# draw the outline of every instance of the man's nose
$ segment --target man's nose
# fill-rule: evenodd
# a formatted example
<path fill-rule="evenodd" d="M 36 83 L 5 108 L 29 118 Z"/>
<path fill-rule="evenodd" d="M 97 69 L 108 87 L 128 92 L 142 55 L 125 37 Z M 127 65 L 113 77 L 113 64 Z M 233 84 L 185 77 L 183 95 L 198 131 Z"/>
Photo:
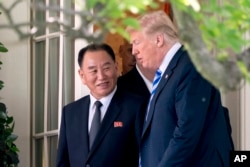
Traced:
<path fill-rule="evenodd" d="M 104 70 L 99 70 L 97 74 L 98 78 L 99 79 L 103 79 L 105 76 L 104 72 L 102 71 Z"/>
<path fill-rule="evenodd" d="M 134 55 L 134 56 L 138 54 L 138 50 L 134 47 L 132 49 L 132 55 Z"/>

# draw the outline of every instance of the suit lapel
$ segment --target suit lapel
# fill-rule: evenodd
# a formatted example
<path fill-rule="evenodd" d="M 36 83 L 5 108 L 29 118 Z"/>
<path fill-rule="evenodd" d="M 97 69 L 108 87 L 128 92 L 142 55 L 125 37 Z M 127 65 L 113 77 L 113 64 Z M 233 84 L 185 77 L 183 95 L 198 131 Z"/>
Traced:
<path fill-rule="evenodd" d="M 80 124 L 79 128 L 80 127 L 82 132 L 80 132 L 80 139 L 79 139 L 83 144 L 82 143 L 83 147 L 83 154 L 84 156 L 82 157 L 87 157 L 87 156 L 89 152 L 89 144 L 88 139 L 89 141 L 88 136 L 89 132 L 88 131 L 88 123 L 89 109 L 90 101 L 90 97 L 88 96 L 89 97 L 85 98 L 83 102 L 82 102 L 80 107 L 79 108 L 79 112 L 81 113 L 80 116 L 81 119 L 79 119 L 80 121 L 79 126 Z M 80 143 L 79 145 L 81 145 Z"/>
<path fill-rule="evenodd" d="M 105 115 L 101 124 L 101 126 L 99 130 L 95 140 L 89 153 L 88 158 L 92 155 L 95 150 L 98 149 L 98 146 L 101 142 L 110 129 L 110 127 L 111 129 L 115 120 L 119 114 L 120 112 L 120 108 L 118 103 L 116 102 L 121 101 L 117 98 L 119 98 L 119 96 L 117 92 L 117 90 L 113 98 L 112 99 L 110 104 Z"/>
<path fill-rule="evenodd" d="M 160 94 L 165 86 L 166 86 L 168 81 L 171 77 L 174 71 L 174 69 L 177 65 L 178 61 L 181 56 L 183 52 L 183 47 L 181 47 L 174 56 L 169 65 L 162 76 L 162 77 L 156 91 L 154 96 L 151 102 L 149 111 L 147 120 L 144 125 L 143 128 L 142 137 L 142 139 L 146 131 L 151 123 L 153 115 L 155 108 L 155 103 Z"/>

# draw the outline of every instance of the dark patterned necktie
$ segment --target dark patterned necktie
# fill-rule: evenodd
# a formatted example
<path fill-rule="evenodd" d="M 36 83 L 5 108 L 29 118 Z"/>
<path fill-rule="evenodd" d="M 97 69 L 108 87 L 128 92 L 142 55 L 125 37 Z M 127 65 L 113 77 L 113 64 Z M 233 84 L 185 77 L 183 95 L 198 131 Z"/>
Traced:
<path fill-rule="evenodd" d="M 95 104 L 96 107 L 93 119 L 92 121 L 90 130 L 89 135 L 89 148 L 91 148 L 96 136 L 96 134 L 97 134 L 101 124 L 101 112 L 100 107 L 101 109 L 102 103 L 100 101 L 96 101 Z"/>

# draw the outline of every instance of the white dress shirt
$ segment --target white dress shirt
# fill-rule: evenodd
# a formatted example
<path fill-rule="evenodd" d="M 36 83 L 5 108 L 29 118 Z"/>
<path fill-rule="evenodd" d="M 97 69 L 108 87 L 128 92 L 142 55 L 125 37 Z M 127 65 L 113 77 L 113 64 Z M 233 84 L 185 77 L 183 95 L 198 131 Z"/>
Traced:
<path fill-rule="evenodd" d="M 136 66 L 137 70 L 144 81 L 144 82 L 146 85 L 149 91 L 150 93 L 152 89 L 152 82 L 145 77 L 142 73 L 137 65 Z"/>
<path fill-rule="evenodd" d="M 117 87 L 115 87 L 115 88 L 109 95 L 98 100 L 98 102 L 99 100 L 102 104 L 101 109 L 100 107 L 101 113 L 101 121 L 102 121 L 107 111 L 109 105 L 117 89 Z M 95 107 L 95 103 L 97 100 L 94 96 L 91 95 L 91 92 L 90 95 L 90 103 L 89 110 L 88 127 L 88 131 L 90 131 L 91 125 L 94 115 L 96 106 Z"/>
<path fill-rule="evenodd" d="M 170 62 L 176 53 L 181 47 L 182 45 L 178 42 L 176 43 L 175 43 L 167 53 L 162 62 L 159 68 L 162 73 L 161 76 L 161 78 L 167 68 Z"/>

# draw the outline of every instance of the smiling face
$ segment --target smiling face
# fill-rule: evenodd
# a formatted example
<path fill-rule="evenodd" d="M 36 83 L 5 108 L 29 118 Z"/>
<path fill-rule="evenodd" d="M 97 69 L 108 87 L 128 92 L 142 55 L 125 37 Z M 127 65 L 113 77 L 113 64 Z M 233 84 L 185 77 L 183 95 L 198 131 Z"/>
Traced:
<path fill-rule="evenodd" d="M 83 83 L 84 84 L 90 89 L 90 93 L 97 99 L 99 99 L 106 96 L 111 93 L 114 89 L 116 85 L 117 79 L 117 65 L 111 57 L 106 51 L 102 50 L 97 50 L 99 51 L 87 51 L 84 56 L 81 67 L 79 70 L 79 74 Z"/>

